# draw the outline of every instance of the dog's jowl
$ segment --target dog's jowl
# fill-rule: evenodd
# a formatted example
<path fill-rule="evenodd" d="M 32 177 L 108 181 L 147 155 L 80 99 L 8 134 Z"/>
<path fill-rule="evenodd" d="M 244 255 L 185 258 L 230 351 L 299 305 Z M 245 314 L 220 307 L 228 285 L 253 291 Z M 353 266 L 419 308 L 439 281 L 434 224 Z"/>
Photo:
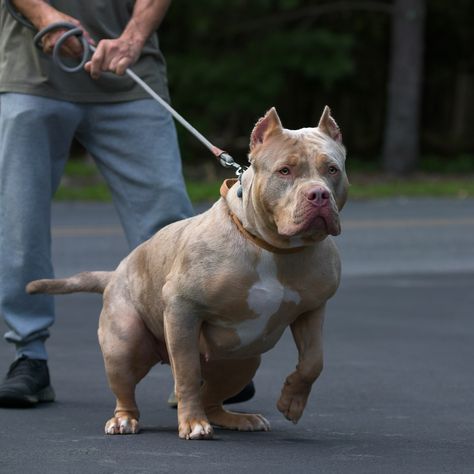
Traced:
<path fill-rule="evenodd" d="M 341 232 L 339 213 L 345 202 L 348 184 L 345 172 L 345 153 L 339 129 L 326 106 L 318 126 L 294 130 L 284 129 L 274 108 L 257 122 L 251 134 L 249 160 L 251 165 L 243 174 L 241 184 L 232 180 L 225 181 L 221 189 L 221 197 L 208 212 L 167 226 L 125 258 L 115 271 L 82 273 L 64 280 L 41 280 L 30 283 L 26 289 L 31 293 L 63 293 L 90 291 L 103 293 L 103 309 L 100 317 L 99 338 L 110 386 L 117 399 L 114 415 L 105 425 L 106 434 L 138 433 L 139 412 L 135 400 L 135 387 L 154 364 L 161 362 L 171 363 L 178 402 L 179 437 L 189 439 L 212 438 L 214 426 L 245 431 L 270 430 L 269 422 L 261 415 L 228 412 L 221 403 L 240 391 L 253 377 L 259 365 L 260 355 L 274 346 L 289 325 L 299 352 L 296 369 L 285 379 L 277 406 L 286 418 L 296 423 L 303 413 L 312 385 L 323 369 L 322 330 L 326 301 L 337 291 L 340 275 L 340 260 L 332 238 Z"/>

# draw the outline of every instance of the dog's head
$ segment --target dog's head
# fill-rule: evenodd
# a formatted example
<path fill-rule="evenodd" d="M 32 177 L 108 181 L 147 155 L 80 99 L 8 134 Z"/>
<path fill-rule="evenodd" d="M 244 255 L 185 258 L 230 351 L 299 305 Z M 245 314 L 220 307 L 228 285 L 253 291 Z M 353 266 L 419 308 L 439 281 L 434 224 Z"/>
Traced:
<path fill-rule="evenodd" d="M 287 240 L 291 243 L 319 241 L 330 235 L 338 235 L 341 231 L 339 213 L 346 201 L 348 184 L 345 169 L 345 149 L 342 143 L 342 135 L 328 107 L 325 107 L 317 127 L 294 130 L 283 129 L 275 108 L 270 109 L 256 124 L 251 135 L 249 160 L 252 166 L 243 178 L 245 208 L 251 207 L 257 215 L 256 220 L 261 234 L 273 234 L 272 240 Z"/>

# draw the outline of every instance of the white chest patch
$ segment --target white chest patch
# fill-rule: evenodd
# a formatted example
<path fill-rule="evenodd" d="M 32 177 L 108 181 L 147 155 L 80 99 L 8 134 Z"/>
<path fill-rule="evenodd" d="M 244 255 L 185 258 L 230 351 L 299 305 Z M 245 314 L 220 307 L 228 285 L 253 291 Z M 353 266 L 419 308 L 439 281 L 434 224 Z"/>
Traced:
<path fill-rule="evenodd" d="M 277 269 L 273 255 L 268 252 L 262 252 L 259 262 L 256 269 L 259 278 L 250 289 L 247 302 L 249 307 L 258 317 L 246 320 L 236 326 L 236 329 L 242 345 L 246 345 L 263 336 L 267 324 L 272 316 L 276 314 L 283 302 L 291 302 L 298 304 L 301 300 L 300 295 L 295 291 L 283 286 L 277 277 Z"/>

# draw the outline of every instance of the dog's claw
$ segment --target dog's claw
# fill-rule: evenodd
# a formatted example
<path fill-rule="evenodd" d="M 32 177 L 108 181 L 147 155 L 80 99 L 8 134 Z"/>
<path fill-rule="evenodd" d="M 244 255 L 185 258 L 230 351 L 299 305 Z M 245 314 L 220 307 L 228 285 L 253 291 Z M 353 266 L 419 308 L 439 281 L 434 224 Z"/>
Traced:
<path fill-rule="evenodd" d="M 196 439 L 203 438 L 207 437 L 210 433 L 209 429 L 207 427 L 207 429 L 201 425 L 200 424 L 196 424 L 193 429 L 191 433 L 189 434 L 188 439 Z"/>
<path fill-rule="evenodd" d="M 262 424 L 263 429 L 261 430 L 266 431 L 270 431 L 271 429 L 270 423 L 269 422 L 266 418 L 261 415 L 257 415 L 257 416 L 260 420 Z"/>
<path fill-rule="evenodd" d="M 291 421 L 293 424 L 297 424 L 302 415 L 304 408 L 304 404 L 299 401 L 291 400 L 288 401 L 286 406 L 280 402 L 277 406 L 279 410 L 287 420 Z"/>
<path fill-rule="evenodd" d="M 213 435 L 213 430 L 211 425 L 207 421 L 201 420 L 199 421 L 185 422 L 180 424 L 179 433 L 179 437 L 183 439 L 190 440 L 208 439 L 212 439 Z"/>
<path fill-rule="evenodd" d="M 139 430 L 138 420 L 128 417 L 113 417 L 106 423 L 105 428 L 105 434 L 109 435 L 124 434 L 138 434 Z"/>
<path fill-rule="evenodd" d="M 210 422 L 219 428 L 242 431 L 269 431 L 271 430 L 269 421 L 266 418 L 259 414 L 250 414 L 230 412 L 223 410 L 210 414 Z"/>

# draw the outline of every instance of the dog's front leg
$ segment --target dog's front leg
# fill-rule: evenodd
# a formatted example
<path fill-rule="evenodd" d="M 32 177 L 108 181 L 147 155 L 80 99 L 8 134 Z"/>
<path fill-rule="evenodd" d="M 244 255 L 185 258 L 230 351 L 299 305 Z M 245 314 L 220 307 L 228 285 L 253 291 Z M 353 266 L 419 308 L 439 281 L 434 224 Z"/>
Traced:
<path fill-rule="evenodd" d="M 325 305 L 317 310 L 305 313 L 298 317 L 291 325 L 292 332 L 299 354 L 296 370 L 286 378 L 277 407 L 284 416 L 292 422 L 297 423 L 303 413 L 312 385 L 321 373 L 323 366 L 322 331 L 324 318 L 324 313 Z"/>
<path fill-rule="evenodd" d="M 201 321 L 187 304 L 179 301 L 175 301 L 168 305 L 164 313 L 164 318 L 166 341 L 175 382 L 175 391 L 178 402 L 179 437 L 186 439 L 212 439 L 213 431 L 205 414 L 200 397 L 201 375 L 199 344 L 199 336 Z"/>

